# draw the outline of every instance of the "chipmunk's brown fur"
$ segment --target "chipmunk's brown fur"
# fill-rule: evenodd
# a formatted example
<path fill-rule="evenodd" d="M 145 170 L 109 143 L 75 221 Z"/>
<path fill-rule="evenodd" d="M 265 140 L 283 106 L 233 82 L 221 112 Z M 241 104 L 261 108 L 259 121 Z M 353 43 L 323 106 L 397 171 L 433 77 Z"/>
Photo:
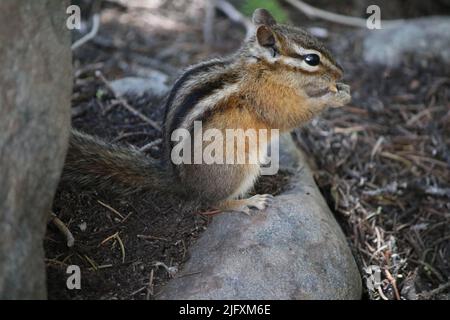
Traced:
<path fill-rule="evenodd" d="M 247 212 L 249 205 L 262 209 L 270 202 L 270 196 L 264 195 L 241 200 L 236 200 L 251 188 L 260 171 L 259 164 L 172 164 L 170 154 L 174 143 L 171 139 L 171 133 L 178 128 L 192 129 L 194 121 L 202 121 L 203 129 L 214 128 L 223 132 L 227 129 L 278 129 L 288 131 L 302 124 L 326 107 L 331 106 L 342 106 L 350 100 L 349 87 L 335 82 L 342 77 L 343 70 L 334 60 L 326 48 L 316 39 L 301 29 L 276 23 L 272 16 L 265 9 L 257 9 L 252 17 L 257 31 L 236 54 L 226 59 L 216 59 L 201 63 L 188 69 L 175 84 L 168 99 L 164 123 L 165 135 L 164 141 L 165 155 L 160 163 L 135 150 L 112 145 L 92 137 L 73 131 L 71 142 L 63 177 L 83 185 L 106 189 L 115 189 L 122 193 L 153 190 L 176 193 L 192 199 L 197 198 L 203 202 L 224 210 L 231 209 Z M 248 156 L 255 151 L 246 146 L 245 152 Z"/>

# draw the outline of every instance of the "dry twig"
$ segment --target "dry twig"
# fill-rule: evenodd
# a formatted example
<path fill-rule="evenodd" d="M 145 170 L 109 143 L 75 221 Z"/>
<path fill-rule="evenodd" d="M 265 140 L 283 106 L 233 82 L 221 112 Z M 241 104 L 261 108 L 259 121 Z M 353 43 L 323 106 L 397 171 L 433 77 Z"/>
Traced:
<path fill-rule="evenodd" d="M 74 50 L 80 47 L 92 39 L 97 35 L 99 29 L 100 23 L 100 16 L 99 14 L 95 14 L 92 19 L 93 23 L 92 28 L 89 33 L 88 33 L 81 38 L 76 41 L 72 44 L 71 49 Z"/>
<path fill-rule="evenodd" d="M 99 200 L 97 200 L 98 203 L 109 210 L 117 215 L 123 220 L 125 219 L 125 217 L 115 209 Z"/>
<path fill-rule="evenodd" d="M 143 146 L 138 150 L 142 152 L 143 152 L 147 151 L 153 147 L 160 144 L 161 142 L 162 144 L 162 139 L 159 139 L 155 140 Z"/>
<path fill-rule="evenodd" d="M 128 103 L 121 95 L 116 93 L 109 82 L 102 73 L 101 71 L 96 71 L 96 75 L 115 96 L 118 101 L 120 101 L 121 105 L 124 107 L 134 115 L 138 117 L 149 124 L 155 129 L 159 131 L 162 131 L 161 126 L 151 119 L 137 110 Z"/>
<path fill-rule="evenodd" d="M 148 283 L 147 289 L 146 300 L 149 300 L 152 295 L 153 297 L 154 293 L 154 269 L 152 269 L 150 273 L 149 280 L 149 285 Z"/>
<path fill-rule="evenodd" d="M 73 236 L 71 232 L 65 224 L 52 212 L 51 215 L 50 222 L 54 224 L 58 229 L 65 237 L 67 242 L 67 246 L 70 247 L 72 247 L 73 246 L 75 242 L 75 238 Z"/>
<path fill-rule="evenodd" d="M 400 294 L 397 285 L 396 280 L 389 271 L 390 270 L 385 269 L 385 274 L 387 278 L 391 284 L 394 290 L 395 296 L 397 300 L 400 300 Z"/>
<path fill-rule="evenodd" d="M 125 258 L 126 254 L 124 245 L 122 240 L 119 235 L 119 232 L 117 232 L 112 235 L 104 239 L 100 244 L 101 245 L 102 245 L 111 240 L 114 239 L 118 242 L 120 247 L 122 258 L 122 263 L 125 263 Z"/>
<path fill-rule="evenodd" d="M 340 24 L 345 25 L 356 27 L 367 28 L 367 23 L 366 19 L 348 16 L 334 13 L 314 7 L 302 1 L 298 0 L 285 0 L 285 1 L 311 18 L 318 18 L 326 20 L 332 22 Z M 383 26 L 390 26 L 397 25 L 405 21 L 402 20 L 391 20 L 389 21 L 383 21 Z"/>
<path fill-rule="evenodd" d="M 167 272 L 172 279 L 176 274 L 178 271 L 178 267 L 175 266 L 169 267 L 164 263 L 162 262 L 157 262 L 153 265 L 156 267 L 162 266 Z"/>

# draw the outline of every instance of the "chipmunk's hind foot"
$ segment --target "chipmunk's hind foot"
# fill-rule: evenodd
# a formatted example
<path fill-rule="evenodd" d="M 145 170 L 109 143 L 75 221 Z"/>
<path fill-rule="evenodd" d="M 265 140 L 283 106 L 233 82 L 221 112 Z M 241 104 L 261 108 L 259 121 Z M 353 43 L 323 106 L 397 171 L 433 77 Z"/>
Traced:
<path fill-rule="evenodd" d="M 247 207 L 254 208 L 256 208 L 260 210 L 263 210 L 273 203 L 274 198 L 272 195 L 268 194 L 258 194 L 256 195 L 244 200 L 246 203 Z"/>
<path fill-rule="evenodd" d="M 251 208 L 255 208 L 259 210 L 263 210 L 273 203 L 274 196 L 268 194 L 257 194 L 247 199 L 229 200 L 222 202 L 218 208 L 222 211 L 231 211 L 240 212 L 250 216 L 251 213 Z"/>

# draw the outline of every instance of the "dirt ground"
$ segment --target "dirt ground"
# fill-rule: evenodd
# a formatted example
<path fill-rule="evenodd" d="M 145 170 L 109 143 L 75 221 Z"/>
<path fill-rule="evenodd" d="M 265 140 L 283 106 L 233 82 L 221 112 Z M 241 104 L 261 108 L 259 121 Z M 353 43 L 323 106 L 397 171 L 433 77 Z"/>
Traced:
<path fill-rule="evenodd" d="M 372 264 L 381 268 L 383 283 L 378 291 L 365 290 L 364 297 L 370 299 L 448 299 L 450 268 L 450 103 L 450 67 L 438 61 L 415 61 L 413 57 L 406 58 L 403 64 L 392 69 L 364 64 L 360 56 L 360 44 L 352 29 L 309 20 L 294 12 L 291 21 L 304 21 L 304 26 L 321 26 L 329 29 L 328 45 L 335 49 L 337 58 L 346 71 L 345 81 L 353 87 L 353 101 L 349 106 L 328 111 L 303 128 L 296 131 L 300 145 L 306 150 L 314 164 L 316 180 L 346 234 L 362 273 Z M 115 195 L 79 189 L 75 186 L 60 185 L 52 210 L 72 230 L 77 244 L 69 249 L 60 233 L 50 224 L 45 241 L 49 299 L 154 299 L 172 273 L 188 259 L 188 249 L 206 227 L 209 219 L 197 210 L 173 201 L 152 196 L 121 199 Z M 169 75 L 169 86 L 186 66 L 208 57 L 230 53 L 239 47 L 245 32 L 220 14 L 215 25 L 215 43 L 209 46 L 202 42 L 202 1 L 194 1 L 189 5 L 176 1 L 157 1 L 154 7 L 126 7 L 106 1 L 101 9 L 102 23 L 97 37 L 74 51 L 73 127 L 117 142 L 141 147 L 160 138 L 160 133 L 147 123 L 126 110 L 95 74 L 99 69 L 108 80 L 144 74 L 150 70 L 157 70 Z M 164 110 L 164 98 L 148 95 L 142 97 L 126 96 L 128 103 L 153 120 L 161 123 Z M 278 194 L 289 178 L 284 172 L 277 176 L 263 179 L 256 188 L 258 192 Z M 73 263 L 82 268 L 82 290 L 66 290 L 66 267 Z M 160 145 L 156 143 L 145 152 L 154 157 L 159 157 Z M 348 45 L 342 46 L 342 39 L 350 39 Z"/>
<path fill-rule="evenodd" d="M 303 146 L 314 159 L 316 166 L 316 180 L 346 232 L 361 267 L 373 265 L 382 267 L 384 279 L 381 292 L 369 292 L 371 298 L 385 297 L 391 299 L 400 298 L 448 298 L 448 278 L 450 274 L 450 196 L 449 171 L 450 149 L 449 68 L 438 61 L 430 61 L 423 68 L 416 62 L 406 62 L 394 70 L 370 68 L 365 65 L 354 65 L 348 76 L 355 92 L 352 104 L 339 110 L 330 110 L 311 124 L 298 131 Z M 442 284 L 447 285 L 447 290 L 428 292 Z"/>

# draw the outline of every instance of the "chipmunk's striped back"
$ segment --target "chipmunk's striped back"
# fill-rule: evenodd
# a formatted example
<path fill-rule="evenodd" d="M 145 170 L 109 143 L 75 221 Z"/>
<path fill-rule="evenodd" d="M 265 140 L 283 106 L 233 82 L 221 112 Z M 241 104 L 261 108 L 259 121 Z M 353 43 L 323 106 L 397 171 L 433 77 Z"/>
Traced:
<path fill-rule="evenodd" d="M 170 151 L 173 146 L 171 142 L 171 135 L 173 131 L 180 128 L 191 129 L 194 121 L 204 119 L 205 114 L 220 102 L 239 90 L 240 71 L 235 68 L 233 61 L 233 57 L 226 59 L 214 59 L 200 63 L 189 68 L 185 72 L 176 82 L 167 99 L 164 126 L 164 134 L 166 153 Z"/>

